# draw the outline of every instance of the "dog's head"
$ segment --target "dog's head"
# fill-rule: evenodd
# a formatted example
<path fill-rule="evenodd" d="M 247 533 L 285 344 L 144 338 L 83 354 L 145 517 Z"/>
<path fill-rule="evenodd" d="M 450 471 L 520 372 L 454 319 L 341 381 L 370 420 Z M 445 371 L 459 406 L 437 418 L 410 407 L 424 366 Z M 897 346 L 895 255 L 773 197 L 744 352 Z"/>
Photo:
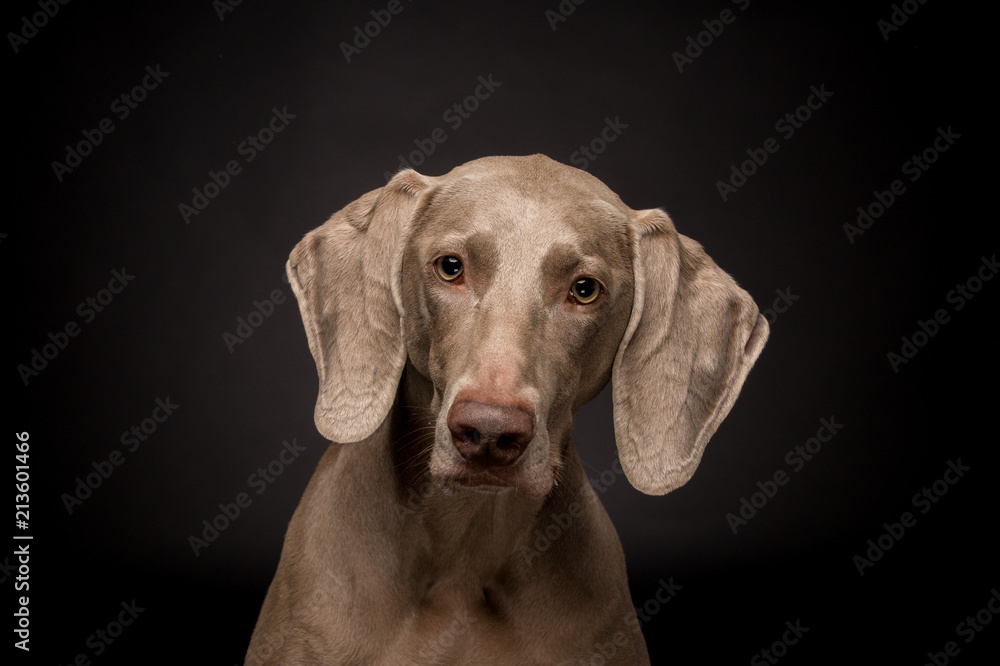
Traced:
<path fill-rule="evenodd" d="M 320 389 L 315 415 L 318 430 L 333 441 L 354 442 L 372 435 L 390 411 L 406 361 L 432 384 L 435 437 L 429 470 L 440 482 L 490 488 L 514 487 L 537 498 L 549 493 L 568 441 L 575 409 L 595 396 L 612 378 L 616 440 L 622 465 L 632 485 L 647 494 L 663 494 L 685 483 L 694 473 L 707 441 L 727 414 L 767 338 L 768 326 L 751 298 L 691 240 L 677 233 L 663 210 L 631 210 L 599 180 L 584 172 L 537 155 L 528 157 L 488 157 L 468 163 L 441 177 L 425 177 L 411 170 L 401 171 L 385 186 L 352 203 L 305 237 L 293 251 L 287 267 L 319 373 Z"/>

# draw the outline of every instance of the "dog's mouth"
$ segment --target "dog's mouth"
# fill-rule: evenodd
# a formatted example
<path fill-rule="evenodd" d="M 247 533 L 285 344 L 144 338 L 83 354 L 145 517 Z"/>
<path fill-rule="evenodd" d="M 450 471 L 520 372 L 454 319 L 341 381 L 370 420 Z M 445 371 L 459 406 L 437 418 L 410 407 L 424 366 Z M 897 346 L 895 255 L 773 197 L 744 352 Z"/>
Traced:
<path fill-rule="evenodd" d="M 515 480 L 504 476 L 489 470 L 483 470 L 479 471 L 473 471 L 457 476 L 452 479 L 452 483 L 468 487 L 481 488 L 485 490 L 492 488 L 498 489 L 505 488 L 517 487 L 518 485 Z"/>
<path fill-rule="evenodd" d="M 484 492 L 497 492 L 507 489 L 514 489 L 520 487 L 516 476 L 504 470 L 495 470 L 462 466 L 463 467 L 440 479 L 444 490 L 449 494 L 459 487 L 468 488 Z"/>
<path fill-rule="evenodd" d="M 533 485 L 520 468 L 483 468 L 466 465 L 462 465 L 459 469 L 438 478 L 443 491 L 447 495 L 451 495 L 458 489 L 466 489 L 481 493 L 494 494 L 511 491 L 516 491 L 532 497 L 538 496 L 545 493 Z"/>

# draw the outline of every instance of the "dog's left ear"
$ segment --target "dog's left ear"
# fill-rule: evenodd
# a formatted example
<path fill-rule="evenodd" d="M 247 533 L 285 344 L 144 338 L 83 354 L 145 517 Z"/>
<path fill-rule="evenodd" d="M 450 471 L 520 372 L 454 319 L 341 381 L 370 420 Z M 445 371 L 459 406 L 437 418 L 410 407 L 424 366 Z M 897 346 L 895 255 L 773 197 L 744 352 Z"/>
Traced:
<path fill-rule="evenodd" d="M 637 211 L 632 222 L 633 240 L 634 301 L 631 316 L 613 366 L 613 393 L 616 440 L 623 469 L 633 486 L 645 493 L 660 496 L 686 483 L 693 475 L 708 441 L 732 407 L 748 373 L 765 344 L 770 329 L 751 297 L 711 260 L 698 243 L 677 233 L 667 213 L 657 210 Z"/>
<path fill-rule="evenodd" d="M 403 310 L 400 294 L 402 251 L 415 207 L 433 180 L 408 169 L 395 175 L 386 186 L 365 195 L 345 207 L 318 228 L 308 233 L 294 248 L 285 268 L 296 296 L 319 377 L 319 393 L 314 415 L 317 429 L 329 440 L 344 443 L 359 441 L 371 435 L 383 421 L 392 406 L 406 357 L 402 323 Z"/>

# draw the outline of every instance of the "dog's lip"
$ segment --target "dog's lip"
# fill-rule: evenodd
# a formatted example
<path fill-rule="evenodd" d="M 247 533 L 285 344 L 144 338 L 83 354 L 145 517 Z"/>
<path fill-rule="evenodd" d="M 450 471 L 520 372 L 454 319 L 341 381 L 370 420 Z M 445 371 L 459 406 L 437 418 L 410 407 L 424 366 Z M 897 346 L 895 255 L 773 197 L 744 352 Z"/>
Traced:
<path fill-rule="evenodd" d="M 505 468 L 484 468 L 465 466 L 441 479 L 445 487 L 452 486 L 461 486 L 485 490 L 521 487 L 516 470 Z"/>
<path fill-rule="evenodd" d="M 467 486 L 498 486 L 505 487 L 517 485 L 513 481 L 498 475 L 488 470 L 483 470 L 461 474 L 453 478 L 453 482 Z"/>

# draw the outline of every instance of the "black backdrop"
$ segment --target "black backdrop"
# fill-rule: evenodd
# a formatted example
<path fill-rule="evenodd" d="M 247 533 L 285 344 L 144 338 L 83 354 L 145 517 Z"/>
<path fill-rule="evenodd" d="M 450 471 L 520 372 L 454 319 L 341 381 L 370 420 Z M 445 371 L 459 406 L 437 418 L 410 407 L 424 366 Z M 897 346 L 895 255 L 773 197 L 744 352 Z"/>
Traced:
<path fill-rule="evenodd" d="M 30 522 L 10 534 L 30 535 L 30 656 L 15 650 L 20 662 L 69 664 L 82 653 L 94 663 L 240 663 L 279 553 L 285 526 L 325 445 L 311 422 L 317 380 L 294 300 L 282 277 L 285 258 L 300 236 L 407 162 L 434 176 L 481 155 L 543 153 L 598 175 L 633 208 L 661 206 L 756 298 L 773 322 L 770 341 L 690 484 L 665 497 L 644 497 L 611 470 L 615 454 L 607 392 L 579 414 L 577 445 L 601 492 L 622 539 L 653 663 L 768 663 L 765 648 L 788 664 L 869 663 L 984 663 L 997 654 L 997 625 L 988 603 L 1000 582 L 995 562 L 996 496 L 991 474 L 996 398 L 996 236 L 985 210 L 993 168 L 984 155 L 989 129 L 972 112 L 996 82 L 985 53 L 991 18 L 980 9 L 949 9 L 944 2 L 869 3 L 861 10 L 840 3 L 704 2 L 629 4 L 596 0 L 529 3 L 347 2 L 124 4 L 42 1 L 8 5 L 8 168 L 15 173 L 0 244 L 5 269 L 8 457 L 20 431 L 30 436 Z M 253 501 L 196 555 L 189 539 L 243 491 Z M 17 539 L 2 555 L 0 581 L 17 613 Z M 788 622 L 809 628 L 793 645 L 780 646 Z M 275 464 L 285 441 L 303 449 L 289 464 Z M 654 601 L 664 582 L 677 591 L 667 604 Z"/>

